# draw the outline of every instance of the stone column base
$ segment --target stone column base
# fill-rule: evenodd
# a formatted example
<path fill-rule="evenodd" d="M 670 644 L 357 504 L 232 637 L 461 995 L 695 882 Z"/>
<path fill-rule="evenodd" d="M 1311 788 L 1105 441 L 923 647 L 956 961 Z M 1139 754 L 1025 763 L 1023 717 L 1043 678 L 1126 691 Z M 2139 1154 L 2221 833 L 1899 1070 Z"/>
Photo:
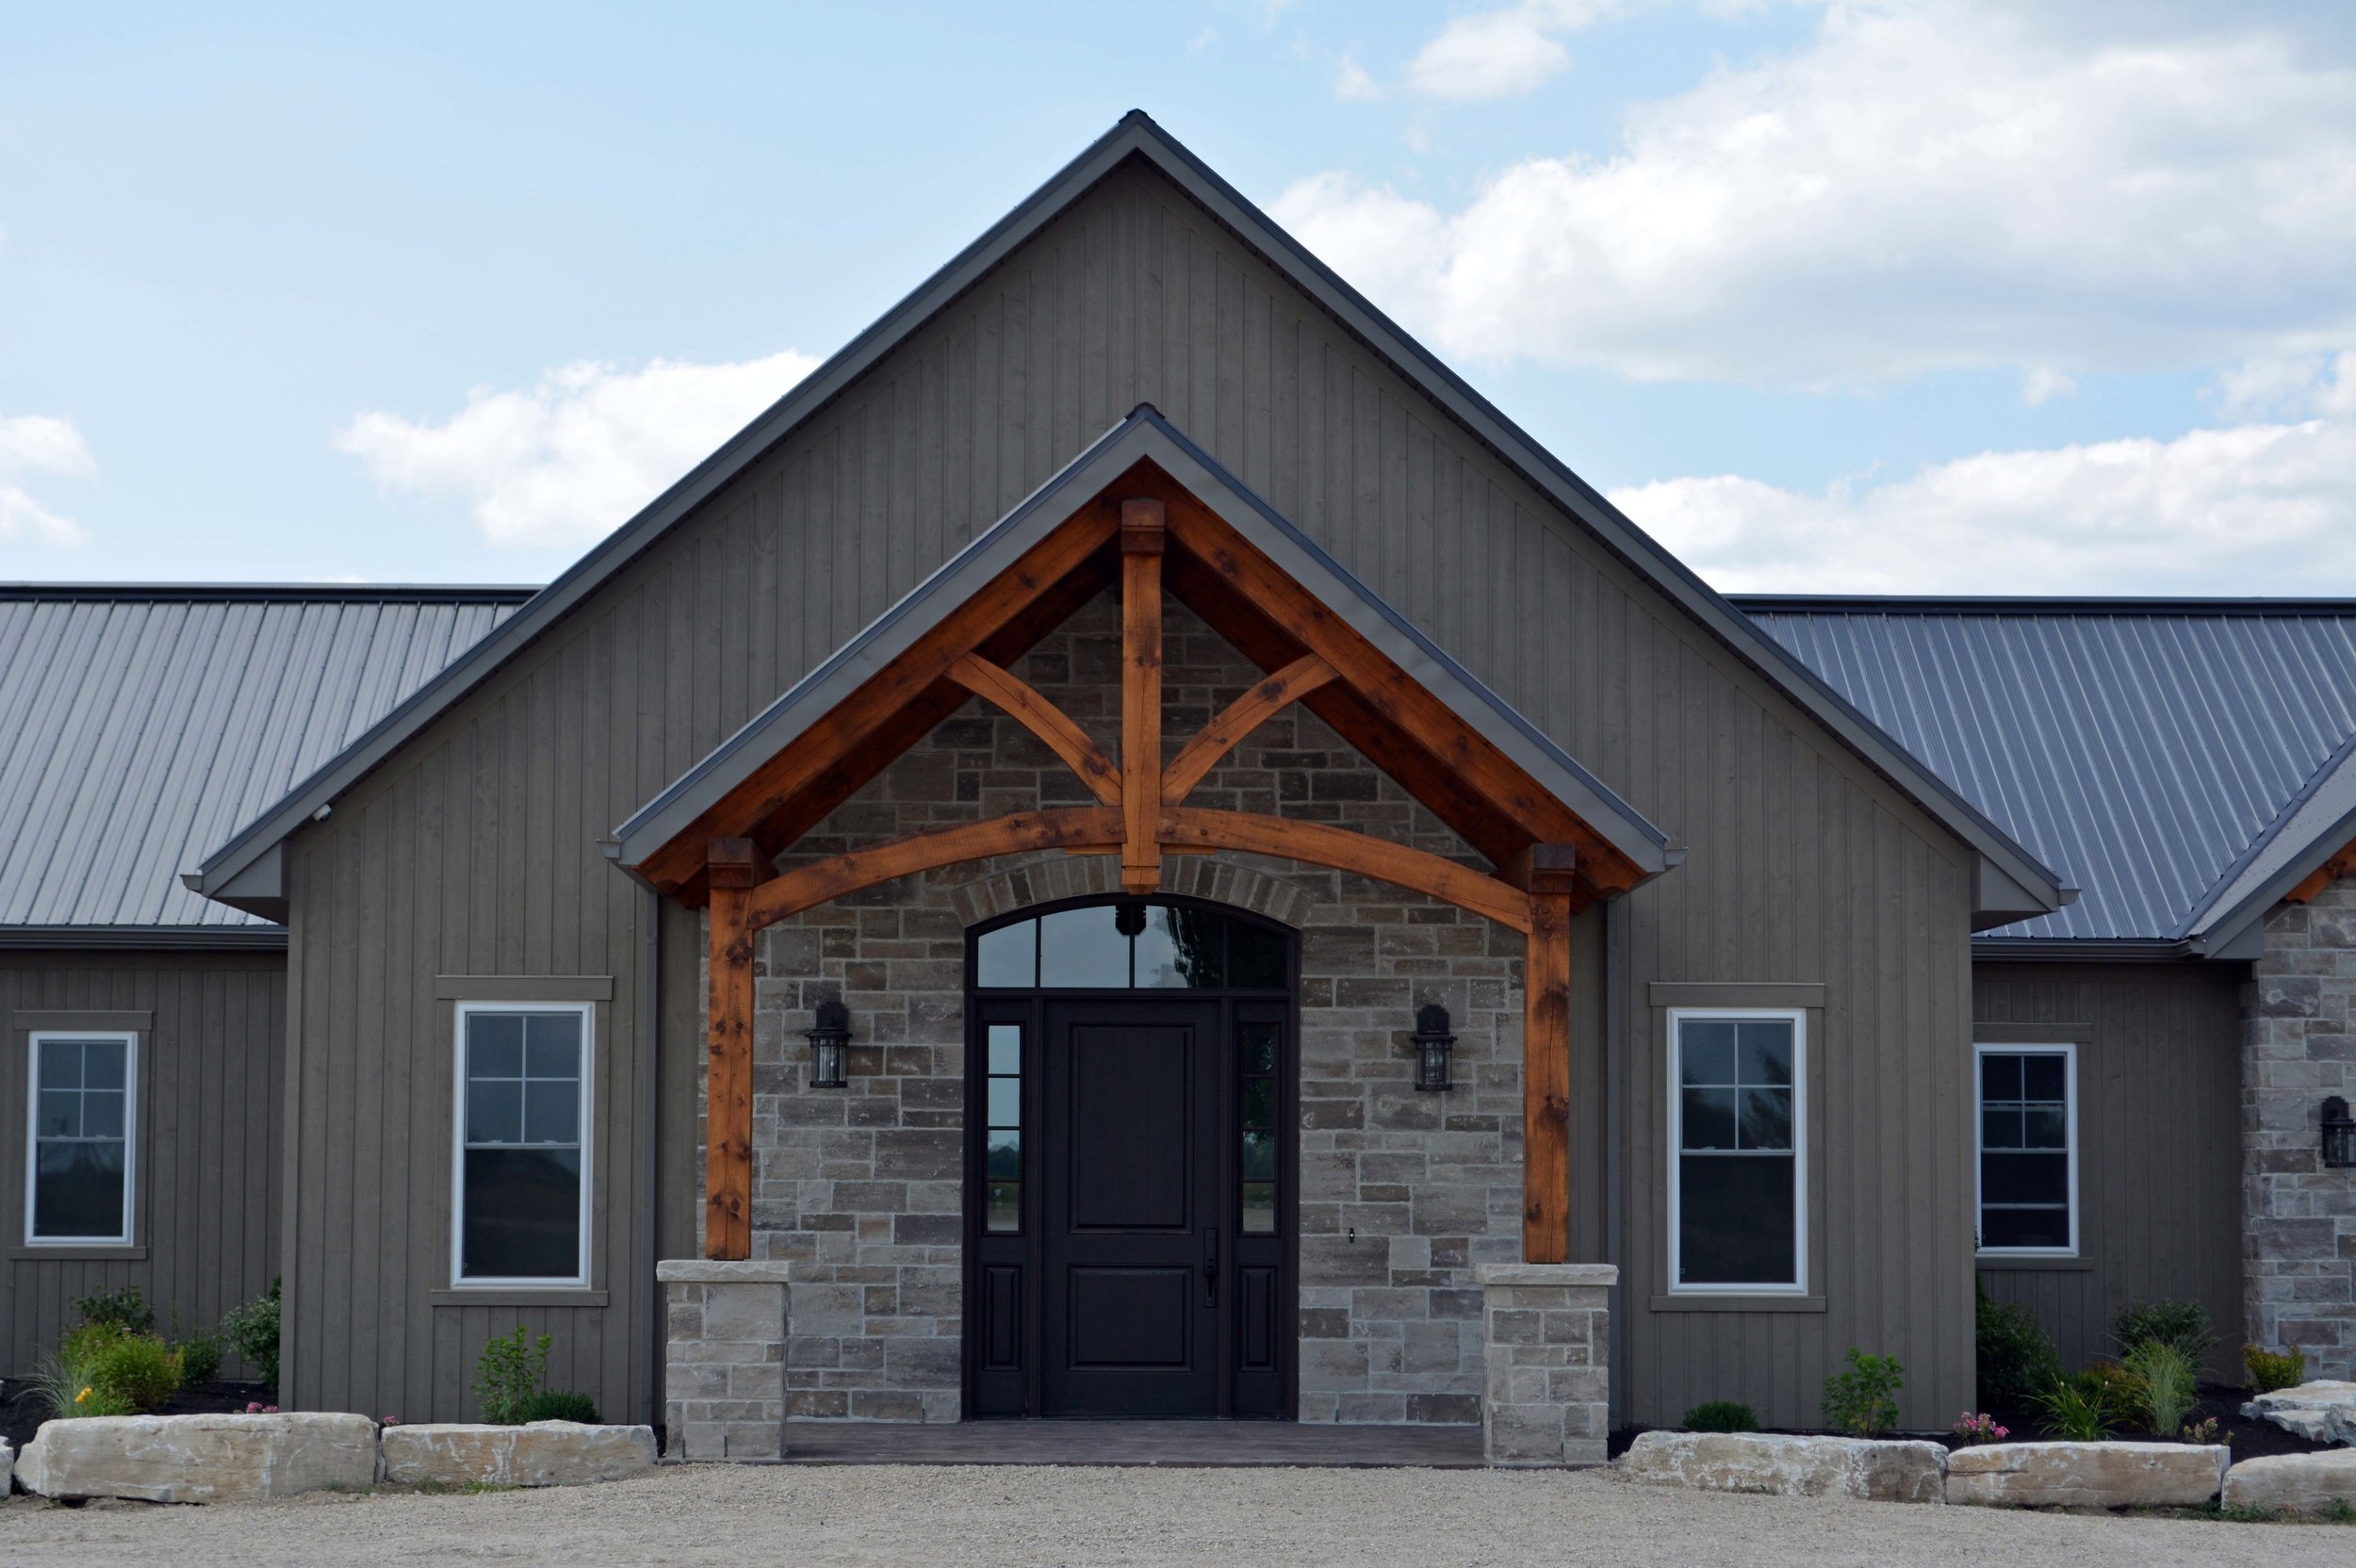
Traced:
<path fill-rule="evenodd" d="M 1477 1273 L 1482 1290 L 1485 1391 L 1482 1414 L 1485 1460 L 1491 1466 L 1518 1467 L 1599 1465 L 1606 1462 L 1609 1424 L 1609 1296 L 1619 1273 L 1613 1265 L 1481 1265 Z"/>
<path fill-rule="evenodd" d="M 781 1261 L 719 1261 L 691 1259 L 659 1261 L 656 1277 L 665 1289 L 668 1323 L 665 1388 L 666 1459 L 699 1461 L 777 1461 L 784 1456 L 785 1370 L 788 1309 L 787 1264 Z"/>

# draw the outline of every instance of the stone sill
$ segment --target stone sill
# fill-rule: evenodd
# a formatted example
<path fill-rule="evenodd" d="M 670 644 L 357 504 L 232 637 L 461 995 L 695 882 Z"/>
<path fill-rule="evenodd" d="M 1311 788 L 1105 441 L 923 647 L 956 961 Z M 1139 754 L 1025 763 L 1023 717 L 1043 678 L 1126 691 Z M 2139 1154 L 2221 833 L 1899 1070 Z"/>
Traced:
<path fill-rule="evenodd" d="M 1611 1287 L 1617 1283 L 1619 1271 L 1616 1266 L 1597 1264 L 1536 1264 L 1517 1263 L 1481 1265 L 1477 1270 L 1478 1282 L 1483 1286 L 1588 1287 Z"/>
<path fill-rule="evenodd" d="M 678 1259 L 658 1261 L 656 1275 L 658 1282 L 665 1283 L 787 1283 L 791 1264 L 782 1260 L 732 1260 Z"/>

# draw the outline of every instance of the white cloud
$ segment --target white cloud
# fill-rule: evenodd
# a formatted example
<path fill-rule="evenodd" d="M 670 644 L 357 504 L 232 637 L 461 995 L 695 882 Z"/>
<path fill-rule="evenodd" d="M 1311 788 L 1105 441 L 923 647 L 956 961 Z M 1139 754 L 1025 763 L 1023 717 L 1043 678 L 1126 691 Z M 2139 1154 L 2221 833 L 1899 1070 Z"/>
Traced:
<path fill-rule="evenodd" d="M 1512 8 L 1458 17 L 1424 46 L 1407 66 L 1407 82 L 1415 91 L 1430 96 L 1463 102 L 1524 95 L 1569 65 L 1569 53 L 1553 38 L 1548 7 L 1527 5 Z"/>
<path fill-rule="evenodd" d="M 1677 479 L 1614 491 L 1612 501 L 1717 587 L 1726 591 L 1977 593 L 2279 593 L 2356 591 L 2356 420 L 2319 418 L 2199 430 L 2171 440 L 2132 439 L 2045 449 L 1991 452 L 1930 466 L 1910 478 L 1872 486 L 1846 481 L 1811 495 L 1730 475 Z"/>
<path fill-rule="evenodd" d="M 1351 57 L 1346 54 L 1340 61 L 1335 88 L 1336 99 L 1347 102 L 1378 102 L 1384 96 L 1383 88 Z"/>
<path fill-rule="evenodd" d="M 2356 415 L 2356 352 L 2343 351 L 2335 355 L 2327 353 L 2254 359 L 2228 368 L 2219 374 L 2219 400 L 2228 413 L 2297 416 L 2313 413 L 2345 417 Z"/>
<path fill-rule="evenodd" d="M 748 362 L 703 365 L 658 359 L 633 370 L 597 362 L 578 362 L 549 370 L 530 390 L 471 390 L 463 409 L 444 421 L 412 420 L 385 412 L 364 412 L 334 435 L 335 446 L 361 458 L 379 485 L 388 490 L 466 498 L 484 535 L 493 545 L 572 547 L 595 541 L 630 517 L 812 369 L 815 359 L 789 351 Z"/>
<path fill-rule="evenodd" d="M 80 527 L 41 501 L 15 481 L 19 475 L 40 472 L 82 479 L 94 475 L 97 467 L 82 435 L 69 419 L 45 416 L 0 416 L 0 541 L 11 542 L 29 538 L 55 545 L 79 545 L 86 537 Z"/>
<path fill-rule="evenodd" d="M 1793 54 L 1715 73 L 1688 91 L 1631 108 L 1610 155 L 1531 157 L 1497 172 L 1454 211 L 1326 172 L 1296 183 L 1274 207 L 1305 242 L 1448 354 L 1581 363 L 1647 379 L 1708 378 L 1786 387 L 1872 384 L 1944 367 L 2043 367 L 2058 374 L 2213 364 L 2346 343 L 2356 316 L 2356 74 L 2266 32 L 2117 41 L 2045 32 L 2045 12 L 1987 9 L 1956 0 L 1847 0 L 1829 8 L 1814 41 Z"/>
<path fill-rule="evenodd" d="M 2024 402 L 2031 407 L 2040 406 L 2054 398 L 2074 395 L 2078 385 L 2072 377 L 2047 367 L 2036 367 L 2024 377 L 2021 395 Z"/>

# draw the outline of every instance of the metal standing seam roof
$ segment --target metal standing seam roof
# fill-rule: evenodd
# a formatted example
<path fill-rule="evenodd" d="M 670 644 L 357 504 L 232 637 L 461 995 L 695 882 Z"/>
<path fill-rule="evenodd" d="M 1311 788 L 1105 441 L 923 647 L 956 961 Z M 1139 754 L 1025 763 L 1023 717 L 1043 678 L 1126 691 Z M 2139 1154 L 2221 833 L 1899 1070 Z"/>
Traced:
<path fill-rule="evenodd" d="M 2177 940 L 2233 887 L 2255 886 L 2311 839 L 2289 819 L 2327 811 L 2341 792 L 2321 788 L 2356 729 L 2356 600 L 1934 599 L 1734 596 L 1735 603 L 1941 777 L 2049 864 L 2063 868 L 2083 890 L 2074 906 L 1984 936 L 2127 940 Z"/>
<path fill-rule="evenodd" d="M 368 729 L 455 657 L 494 629 L 533 591 L 528 588 L 65 585 L 0 585 L 0 941 L 67 940 L 114 928 L 266 928 L 266 923 L 186 890 L 177 874 Z"/>

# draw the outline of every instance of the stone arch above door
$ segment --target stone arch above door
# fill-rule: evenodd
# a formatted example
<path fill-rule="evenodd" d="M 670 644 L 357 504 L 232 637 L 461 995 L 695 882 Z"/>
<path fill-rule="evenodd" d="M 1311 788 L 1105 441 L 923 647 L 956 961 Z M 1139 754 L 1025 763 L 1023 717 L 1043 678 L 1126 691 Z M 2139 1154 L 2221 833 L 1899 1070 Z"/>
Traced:
<path fill-rule="evenodd" d="M 1120 862 L 1111 856 L 1069 857 L 1041 856 L 1013 866 L 1000 865 L 949 891 L 962 923 L 971 926 L 1038 905 L 1061 900 L 1122 891 Z M 1171 859 L 1164 868 L 1162 891 L 1237 907 L 1297 928 L 1306 923 L 1318 900 L 1311 888 L 1252 865 L 1212 857 L 1189 857 Z"/>

